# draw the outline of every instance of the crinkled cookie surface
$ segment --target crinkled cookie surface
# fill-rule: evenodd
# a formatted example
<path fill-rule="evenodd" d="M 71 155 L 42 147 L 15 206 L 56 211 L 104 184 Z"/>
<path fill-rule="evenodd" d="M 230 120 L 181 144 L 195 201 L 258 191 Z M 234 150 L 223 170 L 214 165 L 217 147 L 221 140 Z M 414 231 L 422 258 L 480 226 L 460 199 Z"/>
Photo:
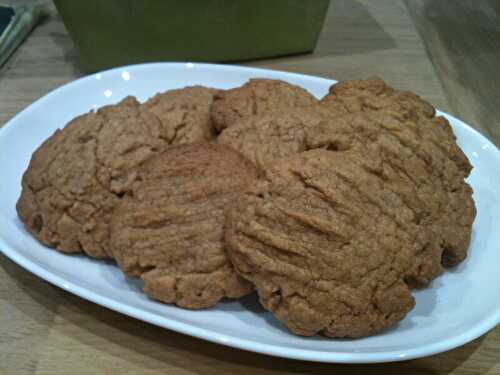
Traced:
<path fill-rule="evenodd" d="M 305 107 L 316 104 L 317 100 L 306 90 L 300 87 L 280 80 L 266 79 L 251 79 L 242 86 L 229 90 L 221 91 L 215 95 L 212 115 L 216 129 L 220 131 L 233 125 L 239 122 L 240 119 L 253 115 L 259 115 L 271 112 L 273 113 L 299 107 Z"/>
<path fill-rule="evenodd" d="M 227 258 L 223 239 L 224 211 L 257 176 L 257 170 L 250 162 L 233 150 L 223 146 L 206 143 L 176 146 L 147 161 L 140 170 L 138 180 L 130 194 L 124 197 L 113 212 L 111 227 L 111 243 L 114 257 L 126 275 L 141 276 L 144 281 L 144 291 L 155 299 L 193 309 L 213 306 L 223 297 L 238 298 L 250 292 L 252 287 L 247 281 L 238 276 Z"/>
<path fill-rule="evenodd" d="M 108 228 L 111 211 L 135 178 L 137 167 L 150 157 L 174 144 L 195 141 L 210 140 L 213 132 L 210 116 L 210 107 L 214 90 L 201 87 L 192 87 L 159 94 L 142 105 L 130 96 L 117 104 L 108 106 L 73 119 L 62 130 L 58 130 L 35 151 L 22 181 L 22 192 L 17 204 L 17 212 L 28 230 L 42 243 L 63 252 L 74 253 L 83 251 L 93 257 L 100 258 L 109 257 Z M 190 105 L 195 100 L 200 104 Z"/>

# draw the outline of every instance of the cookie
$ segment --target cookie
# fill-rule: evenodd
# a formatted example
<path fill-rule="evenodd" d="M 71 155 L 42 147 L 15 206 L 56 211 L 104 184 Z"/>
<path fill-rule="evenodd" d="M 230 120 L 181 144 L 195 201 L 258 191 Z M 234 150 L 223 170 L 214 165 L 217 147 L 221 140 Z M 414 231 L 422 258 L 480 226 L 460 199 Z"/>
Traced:
<path fill-rule="evenodd" d="M 405 275 L 413 269 L 419 254 L 429 241 L 426 231 L 419 225 L 418 218 L 398 194 L 389 189 L 382 161 L 376 154 L 361 153 L 357 150 L 333 151 L 319 149 L 302 152 L 277 161 L 266 170 L 265 177 L 246 192 L 228 211 L 225 236 L 231 261 L 239 274 L 254 284 L 263 306 L 270 311 L 295 334 L 307 336 L 320 332 L 330 337 L 360 337 L 378 332 L 397 323 L 413 308 L 415 302 L 405 281 Z"/>
<path fill-rule="evenodd" d="M 226 224 L 226 239 L 231 260 L 240 275 L 254 283 L 263 305 L 297 335 L 310 335 L 320 332 L 333 337 L 359 337 L 376 333 L 398 322 L 415 304 L 409 290 L 427 285 L 447 267 L 455 266 L 466 257 L 476 212 L 470 186 L 464 181 L 472 167 L 457 143 L 450 125 L 444 117 L 436 117 L 434 108 L 415 94 L 396 91 L 379 79 L 341 82 L 333 86 L 321 103 L 323 120 L 311 126 L 302 127 L 300 142 L 303 152 L 277 159 L 267 164 L 263 181 L 257 183 L 229 211 Z"/>
<path fill-rule="evenodd" d="M 313 106 L 274 113 L 267 113 L 248 116 L 241 119 L 231 127 L 224 129 L 218 137 L 217 142 L 228 146 L 239 152 L 253 162 L 257 166 L 262 169 L 276 160 L 306 150 L 306 134 L 307 130 L 325 120 L 325 116 Z"/>
<path fill-rule="evenodd" d="M 280 80 L 264 79 L 251 79 L 245 85 L 230 90 L 218 92 L 215 96 L 212 111 L 212 116 L 216 129 L 220 131 L 237 123 L 243 118 L 252 115 L 285 110 L 300 107 L 305 107 L 316 104 L 318 100 L 306 90 L 300 87 Z"/>
<path fill-rule="evenodd" d="M 322 105 L 323 103 L 339 112 L 350 113 L 360 112 L 368 110 L 382 110 L 388 112 L 396 112 L 402 117 L 415 119 L 421 117 L 431 118 L 435 116 L 435 110 L 433 106 L 414 93 L 406 91 L 400 91 L 388 86 L 379 76 L 366 79 L 341 81 L 331 86 L 328 93 L 321 101 Z"/>
<path fill-rule="evenodd" d="M 203 88 L 190 88 L 161 94 L 142 105 L 130 96 L 119 103 L 75 118 L 62 129 L 58 130 L 35 151 L 22 180 L 22 192 L 16 206 L 19 218 L 36 238 L 45 245 L 67 253 L 84 252 L 95 258 L 104 258 L 110 255 L 108 249 L 109 232 L 108 228 L 111 211 L 130 186 L 135 177 L 137 167 L 150 157 L 177 143 L 205 140 L 211 126 L 207 95 L 213 91 Z M 205 98 L 203 106 L 189 106 L 182 104 L 195 91 Z"/>
<path fill-rule="evenodd" d="M 149 160 L 140 169 L 137 183 L 129 195 L 125 196 L 114 210 L 111 223 L 111 244 L 113 255 L 126 275 L 139 276 L 144 280 L 144 291 L 155 299 L 187 308 L 195 309 L 210 307 L 224 297 L 237 298 L 251 292 L 251 285 L 236 274 L 226 255 L 223 238 L 224 210 L 257 175 L 256 167 L 238 153 L 224 146 L 207 143 L 176 146 Z"/>
<path fill-rule="evenodd" d="M 215 133 L 211 119 L 211 108 L 214 95 L 217 90 L 201 86 L 191 86 L 180 89 L 172 90 L 157 94 L 142 105 L 157 116 L 164 126 L 170 132 L 167 136 L 171 143 L 180 144 L 198 142 L 202 140 L 210 141 L 214 139 Z"/>
<path fill-rule="evenodd" d="M 331 87 L 327 100 L 322 103 L 334 112 L 328 127 L 321 125 L 308 132 L 308 147 L 313 148 L 324 146 L 330 148 L 340 144 L 356 145 L 362 150 L 372 149 L 382 157 L 386 169 L 405 183 L 406 189 L 398 193 L 405 195 L 405 200 L 413 203 L 411 207 L 418 215 L 422 224 L 432 233 L 432 241 L 419 255 L 422 260 L 412 274 L 407 274 L 408 282 L 413 286 L 422 287 L 443 272 L 445 267 L 455 266 L 465 259 L 471 238 L 472 226 L 476 214 L 471 187 L 463 180 L 469 175 L 472 168 L 467 158 L 457 144 L 451 127 L 445 117 L 435 116 L 435 109 L 429 104 L 415 94 L 394 90 L 378 79 L 341 82 Z"/>

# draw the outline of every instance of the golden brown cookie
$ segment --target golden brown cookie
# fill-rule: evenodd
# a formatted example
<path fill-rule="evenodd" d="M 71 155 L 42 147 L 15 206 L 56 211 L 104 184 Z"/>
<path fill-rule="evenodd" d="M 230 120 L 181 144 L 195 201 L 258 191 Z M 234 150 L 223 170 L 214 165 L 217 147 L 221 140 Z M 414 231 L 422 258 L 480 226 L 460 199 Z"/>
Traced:
<path fill-rule="evenodd" d="M 216 128 L 220 131 L 237 123 L 243 118 L 253 115 L 286 110 L 299 107 L 306 107 L 317 103 L 317 99 L 306 90 L 300 87 L 280 80 L 266 79 L 252 79 L 244 85 L 230 90 L 218 92 L 215 96 L 212 111 L 212 117 Z"/>
<path fill-rule="evenodd" d="M 144 107 L 155 114 L 158 118 L 170 132 L 167 136 L 171 143 L 180 144 L 198 142 L 202 140 L 212 141 L 215 133 L 211 118 L 211 109 L 214 95 L 217 90 L 201 86 L 191 86 L 180 89 L 172 90 L 157 94 L 143 104 Z"/>
<path fill-rule="evenodd" d="M 295 334 L 308 336 L 319 332 L 332 337 L 360 337 L 378 332 L 400 321 L 415 304 L 404 276 L 413 269 L 418 254 L 428 243 L 427 232 L 418 224 L 418 218 L 399 196 L 388 188 L 383 163 L 377 156 L 360 153 L 356 150 L 339 151 L 311 150 L 279 160 L 267 170 L 264 180 L 257 183 L 233 206 L 228 215 L 225 235 L 231 260 L 238 272 L 254 284 L 264 307 L 269 310 Z"/>
<path fill-rule="evenodd" d="M 160 95 L 142 105 L 130 96 L 121 102 L 75 118 L 63 130 L 58 130 L 35 151 L 22 181 L 22 192 L 17 204 L 18 215 L 29 231 L 42 243 L 63 252 L 74 253 L 83 251 L 92 257 L 101 258 L 108 256 L 108 227 L 111 211 L 134 179 L 137 166 L 152 156 L 177 143 L 204 140 L 210 132 L 205 130 L 211 128 L 208 103 L 212 90 L 200 87 L 177 90 Z M 188 106 L 182 103 L 192 96 L 204 98 L 204 104 Z"/>
<path fill-rule="evenodd" d="M 256 167 L 238 153 L 224 146 L 207 143 L 177 146 L 170 149 L 146 162 L 139 171 L 138 182 L 129 195 L 125 196 L 113 212 L 111 224 L 111 245 L 114 257 L 126 275 L 141 276 L 144 281 L 144 291 L 152 297 L 161 301 L 193 309 L 210 307 L 224 297 L 237 298 L 251 292 L 251 285 L 236 274 L 226 255 L 223 239 L 224 211 L 237 197 L 241 190 L 250 184 L 257 175 Z"/>
<path fill-rule="evenodd" d="M 434 108 L 414 94 L 395 91 L 378 79 L 342 82 L 333 86 L 320 111 L 323 120 L 311 126 L 291 126 L 301 130 L 299 143 L 304 152 L 282 158 L 278 157 L 266 165 L 264 182 L 258 183 L 231 209 L 227 219 L 226 238 L 231 259 L 240 274 L 254 283 L 264 306 L 271 311 L 296 334 L 309 335 L 319 332 L 336 337 L 359 337 L 377 332 L 401 320 L 414 303 L 408 289 L 426 285 L 447 267 L 456 265 L 465 258 L 470 241 L 472 224 L 476 213 L 471 188 L 464 180 L 470 173 L 471 165 L 458 146 L 450 125 L 444 117 L 436 117 Z M 242 140 L 239 148 L 248 154 Z"/>
<path fill-rule="evenodd" d="M 291 109 L 287 111 L 272 113 L 267 113 L 248 116 L 241 119 L 231 127 L 224 129 L 218 137 L 217 142 L 228 146 L 239 152 L 253 162 L 257 166 L 262 169 L 276 160 L 298 152 L 306 151 L 306 134 L 309 128 L 313 127 L 324 121 L 325 117 L 318 106 L 299 109 Z"/>
<path fill-rule="evenodd" d="M 414 93 L 406 91 L 400 91 L 388 86 L 381 78 L 375 77 L 366 79 L 341 81 L 331 86 L 328 93 L 320 102 L 340 112 L 349 113 L 353 113 L 371 110 L 382 110 L 386 112 L 396 112 L 401 116 L 408 118 L 426 117 L 431 119 L 435 114 L 435 110 L 433 106 Z"/>
<path fill-rule="evenodd" d="M 378 79 L 365 80 L 341 82 L 331 87 L 329 96 L 322 100 L 326 108 L 333 108 L 332 121 L 326 126 L 321 125 L 309 131 L 307 143 L 310 148 L 331 147 L 337 144 L 356 146 L 363 150 L 373 150 L 381 156 L 387 170 L 404 182 L 406 200 L 413 203 L 411 207 L 418 215 L 421 223 L 432 233 L 432 240 L 419 256 L 423 259 L 411 274 L 407 275 L 408 282 L 414 286 L 424 286 L 445 270 L 443 267 L 455 266 L 465 258 L 470 242 L 472 227 L 476 212 L 472 196 L 472 189 L 464 180 L 469 174 L 472 168 L 467 158 L 458 146 L 450 125 L 444 117 L 436 117 L 434 108 L 415 94 L 394 90 Z M 402 182 L 398 185 L 401 191 Z"/>

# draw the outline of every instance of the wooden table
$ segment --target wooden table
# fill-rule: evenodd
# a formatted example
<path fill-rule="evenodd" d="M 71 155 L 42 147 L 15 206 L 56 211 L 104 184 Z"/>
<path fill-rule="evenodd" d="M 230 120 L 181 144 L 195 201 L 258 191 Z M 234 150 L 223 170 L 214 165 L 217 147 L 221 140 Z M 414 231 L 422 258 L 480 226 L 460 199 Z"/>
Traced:
<path fill-rule="evenodd" d="M 67 293 L 35 277 L 0 255 L 0 374 L 161 374 L 244 374 L 248 373 L 269 374 L 289 373 L 350 374 L 428 374 L 500 374 L 500 327 L 463 347 L 432 357 L 400 363 L 359 366 L 309 363 L 269 357 L 216 345 L 140 322 L 98 306 Z M 248 65 L 298 72 L 339 79 L 380 75 L 397 88 L 414 90 L 442 109 L 472 121 L 481 108 L 477 105 L 473 111 L 460 105 L 461 100 L 451 99 L 442 87 L 455 87 L 438 74 L 442 69 L 434 56 L 429 56 L 411 18 L 411 14 L 421 14 L 418 4 L 408 1 L 409 9 L 403 1 L 361 1 L 339 0 L 333 2 L 317 50 L 314 54 L 253 62 Z M 4 123 L 34 100 L 61 85 L 83 75 L 78 63 L 77 53 L 60 20 L 51 7 L 52 15 L 38 27 L 0 72 L 0 125 Z M 499 140 L 497 128 L 492 129 L 489 123 L 477 121 L 473 125 Z"/>

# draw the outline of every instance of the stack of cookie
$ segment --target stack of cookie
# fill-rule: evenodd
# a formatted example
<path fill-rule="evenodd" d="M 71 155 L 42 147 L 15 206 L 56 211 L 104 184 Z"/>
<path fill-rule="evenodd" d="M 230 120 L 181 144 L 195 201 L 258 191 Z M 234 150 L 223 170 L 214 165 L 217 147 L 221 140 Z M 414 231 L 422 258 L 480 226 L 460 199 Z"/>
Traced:
<path fill-rule="evenodd" d="M 67 253 L 84 252 L 95 258 L 114 258 L 125 274 L 143 278 L 145 293 L 158 300 L 191 309 L 211 307 L 224 298 L 240 298 L 256 289 L 262 304 L 295 334 L 310 336 L 319 332 L 331 337 L 359 337 L 376 333 L 400 321 L 416 305 L 410 290 L 426 286 L 447 267 L 455 266 L 465 258 L 476 213 L 470 186 L 464 181 L 472 167 L 458 146 L 448 121 L 435 115 L 435 109 L 415 94 L 394 90 L 378 78 L 336 83 L 321 101 L 302 88 L 277 80 L 255 79 L 238 88 L 225 91 L 196 86 L 159 94 L 142 104 L 130 97 L 119 103 L 78 117 L 53 135 L 35 152 L 22 180 L 22 193 L 16 208 L 27 229 L 45 245 Z"/>

